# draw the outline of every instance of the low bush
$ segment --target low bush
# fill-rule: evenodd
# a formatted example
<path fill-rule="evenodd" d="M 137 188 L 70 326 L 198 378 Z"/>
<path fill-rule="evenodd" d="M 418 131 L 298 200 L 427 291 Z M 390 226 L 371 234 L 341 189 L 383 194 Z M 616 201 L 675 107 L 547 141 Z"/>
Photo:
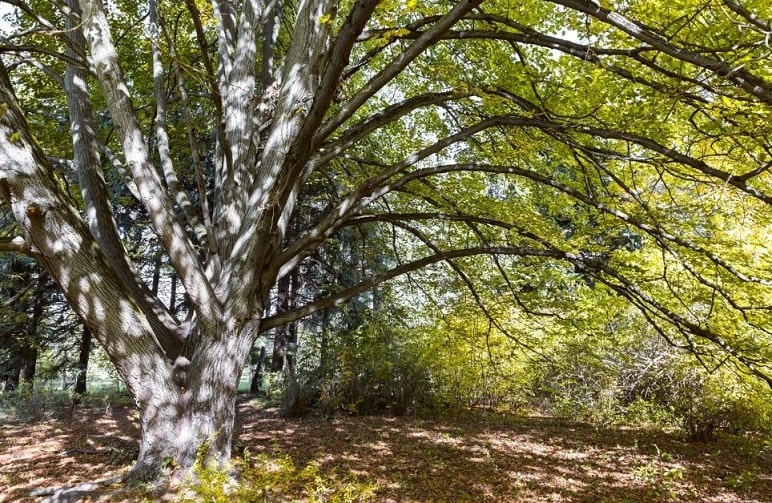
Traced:
<path fill-rule="evenodd" d="M 721 431 L 735 434 L 747 432 L 772 433 L 772 397 L 769 390 L 753 379 L 735 373 L 725 367 L 709 372 L 697 365 L 690 355 L 667 348 L 652 345 L 650 352 L 624 352 L 625 347 L 617 348 L 602 359 L 582 346 L 566 347 L 555 355 L 556 364 L 537 367 L 531 370 L 533 377 L 528 384 L 534 391 L 534 407 L 544 413 L 568 419 L 585 421 L 600 427 L 618 424 L 653 427 L 679 427 L 685 438 L 692 441 L 710 441 Z"/>
<path fill-rule="evenodd" d="M 669 427 L 677 425 L 677 420 L 674 416 L 673 410 L 668 406 L 639 397 L 622 407 L 621 413 L 619 418 L 621 423 L 643 427 Z"/>
<path fill-rule="evenodd" d="M 687 439 L 694 441 L 705 441 L 712 440 L 720 430 L 736 434 L 746 432 L 757 432 L 770 433 L 772 429 L 772 407 L 769 402 L 769 395 L 751 383 L 745 382 L 737 376 L 728 372 L 720 372 L 709 374 L 696 368 L 680 369 L 681 378 L 676 381 L 678 383 L 667 401 L 679 423 Z"/>

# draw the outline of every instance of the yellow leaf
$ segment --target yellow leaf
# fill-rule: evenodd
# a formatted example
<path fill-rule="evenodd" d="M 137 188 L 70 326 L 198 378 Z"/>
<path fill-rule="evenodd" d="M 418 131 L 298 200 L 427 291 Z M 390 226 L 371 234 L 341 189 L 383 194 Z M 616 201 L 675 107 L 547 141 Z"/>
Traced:
<path fill-rule="evenodd" d="M 332 23 L 333 19 L 333 15 L 329 13 L 328 13 L 319 18 L 319 22 L 322 24 L 328 24 Z"/>
<path fill-rule="evenodd" d="M 21 140 L 21 136 L 20 132 L 16 131 L 17 132 L 13 132 L 8 138 L 11 143 L 15 143 L 20 141 Z"/>
<path fill-rule="evenodd" d="M 408 0 L 407 3 L 407 9 L 409 10 L 413 10 L 417 9 L 419 2 L 418 0 Z"/>

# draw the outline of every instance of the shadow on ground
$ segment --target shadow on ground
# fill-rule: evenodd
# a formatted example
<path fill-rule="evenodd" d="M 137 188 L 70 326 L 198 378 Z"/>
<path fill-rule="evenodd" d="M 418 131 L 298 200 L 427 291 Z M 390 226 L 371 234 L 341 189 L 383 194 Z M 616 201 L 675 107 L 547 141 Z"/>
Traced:
<path fill-rule="evenodd" d="M 0 427 L 0 502 L 38 501 L 42 498 L 29 498 L 30 491 L 43 488 L 65 487 L 112 478 L 121 474 L 135 461 L 138 451 L 138 425 L 136 413 L 127 406 L 113 407 L 107 406 L 98 408 L 79 408 L 57 418 L 32 422 L 7 422 Z"/>
<path fill-rule="evenodd" d="M 290 457 L 296 466 L 317 465 L 320 476 L 355 477 L 358 481 L 378 483 L 376 500 L 402 502 L 518 501 L 625 502 L 692 501 L 711 502 L 772 502 L 772 446 L 746 437 L 726 437 L 712 443 L 687 443 L 670 434 L 634 429 L 612 429 L 600 431 L 586 425 L 562 422 L 548 418 L 522 418 L 476 415 L 436 419 L 382 416 L 290 419 L 277 417 L 245 401 L 239 403 L 239 421 L 235 452 Z M 36 488 L 68 486 L 117 476 L 124 472 L 136 455 L 138 432 L 136 414 L 131 407 L 74 410 L 71 417 L 30 423 L 6 423 L 0 430 L 0 501 L 40 501 L 27 495 Z M 287 495 L 287 500 L 294 500 L 300 495 Z"/>
<path fill-rule="evenodd" d="M 633 429 L 614 429 L 599 431 L 587 425 L 563 422 L 549 418 L 518 418 L 474 415 L 437 419 L 382 417 L 342 417 L 331 420 L 315 417 L 292 419 L 269 417 L 245 403 L 241 405 L 242 426 L 237 446 L 259 453 L 290 455 L 297 465 L 316 464 L 322 473 L 352 474 L 362 481 L 377 481 L 380 486 L 378 501 L 525 501 L 618 502 L 677 501 L 731 502 L 772 501 L 772 453 L 767 443 L 742 437 L 727 437 L 712 443 L 685 443 L 673 434 Z"/>

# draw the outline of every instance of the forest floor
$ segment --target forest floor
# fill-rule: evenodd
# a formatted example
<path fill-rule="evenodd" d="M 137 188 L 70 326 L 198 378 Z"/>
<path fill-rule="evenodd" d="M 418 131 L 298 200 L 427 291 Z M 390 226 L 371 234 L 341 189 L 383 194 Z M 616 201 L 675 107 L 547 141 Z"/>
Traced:
<path fill-rule="evenodd" d="M 745 502 L 772 502 L 772 445 L 759 439 L 727 435 L 714 442 L 686 443 L 673 433 L 631 428 L 596 429 L 591 426 L 539 417 L 515 417 L 475 414 L 434 419 L 382 416 L 281 418 L 246 401 L 240 402 L 235 455 L 242 464 L 280 460 L 286 475 L 299 481 L 265 489 L 263 501 L 308 501 L 314 493 L 318 500 L 346 501 L 346 494 L 369 494 L 372 501 L 416 502 L 431 501 L 641 502 L 658 501 Z M 0 430 L 0 502 L 41 501 L 29 494 L 37 488 L 66 487 L 123 474 L 136 454 L 137 414 L 129 406 L 109 406 L 98 409 L 76 409 L 69 418 L 26 422 L 5 422 Z M 117 499 L 97 496 L 100 501 Z"/>

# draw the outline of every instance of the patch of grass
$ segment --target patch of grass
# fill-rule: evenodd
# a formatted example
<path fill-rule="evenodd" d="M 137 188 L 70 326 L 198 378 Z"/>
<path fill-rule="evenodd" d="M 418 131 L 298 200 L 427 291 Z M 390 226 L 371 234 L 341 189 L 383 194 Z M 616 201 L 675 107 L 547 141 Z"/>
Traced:
<path fill-rule="evenodd" d="M 720 443 L 732 451 L 747 457 L 756 458 L 767 455 L 772 454 L 772 438 L 762 438 L 758 436 L 739 435 L 731 434 L 724 434 L 720 436 Z"/>
<path fill-rule="evenodd" d="M 635 464 L 633 472 L 634 477 L 642 480 L 650 485 L 653 493 L 674 501 L 677 497 L 677 487 L 681 481 L 685 479 L 686 470 L 681 466 L 667 466 L 674 460 L 674 456 L 668 452 L 662 451 L 657 444 L 651 444 L 656 452 L 655 458 L 648 461 L 641 461 Z"/>
<path fill-rule="evenodd" d="M 731 488 L 743 492 L 748 492 L 753 489 L 753 487 L 758 478 L 760 467 L 755 464 L 748 469 L 726 479 L 726 485 Z"/>
<path fill-rule="evenodd" d="M 191 503 L 203 501 L 215 503 L 293 501 L 299 499 L 310 502 L 351 503 L 372 501 L 379 486 L 375 483 L 359 481 L 354 475 L 340 476 L 333 471 L 322 473 L 318 465 L 311 462 L 300 469 L 289 456 L 277 456 L 273 457 L 263 454 L 253 457 L 246 450 L 243 457 L 235 462 L 241 474 L 238 482 L 228 469 L 204 467 L 198 460 L 191 475 L 176 499 L 177 503 Z"/>

